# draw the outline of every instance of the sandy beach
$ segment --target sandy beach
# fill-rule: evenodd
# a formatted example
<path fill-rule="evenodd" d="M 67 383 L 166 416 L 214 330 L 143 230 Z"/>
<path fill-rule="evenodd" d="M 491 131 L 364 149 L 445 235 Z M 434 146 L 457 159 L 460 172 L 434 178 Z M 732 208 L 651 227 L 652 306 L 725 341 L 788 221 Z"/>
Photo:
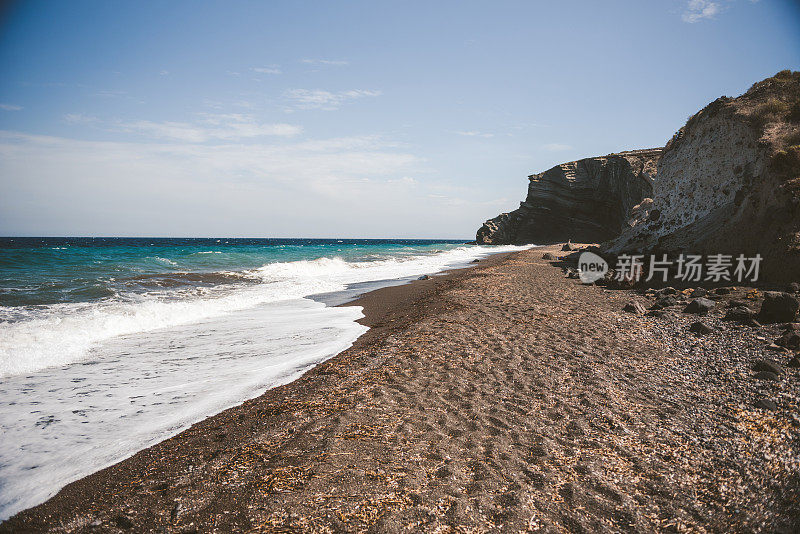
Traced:
<path fill-rule="evenodd" d="M 46 503 L 16 515 L 0 526 L 2 532 L 50 531 L 223 532 L 438 532 L 729 531 L 793 532 L 800 528 L 800 414 L 798 369 L 787 368 L 774 380 L 754 379 L 752 368 L 761 359 L 787 361 L 791 354 L 770 352 L 767 342 L 780 334 L 779 325 L 756 329 L 721 321 L 726 300 L 741 297 L 744 287 L 720 297 L 705 322 L 719 330 L 697 337 L 687 331 L 697 317 L 680 313 L 661 318 L 627 313 L 621 309 L 631 300 L 651 305 L 643 294 L 582 285 L 541 256 L 548 251 L 560 256 L 560 247 L 542 247 L 488 258 L 472 268 L 370 293 L 350 304 L 363 306 L 368 331 L 349 349 L 288 384 L 196 424 L 189 429 L 114 466 L 69 485 Z M 765 397 L 777 401 L 775 410 L 755 406 Z"/>

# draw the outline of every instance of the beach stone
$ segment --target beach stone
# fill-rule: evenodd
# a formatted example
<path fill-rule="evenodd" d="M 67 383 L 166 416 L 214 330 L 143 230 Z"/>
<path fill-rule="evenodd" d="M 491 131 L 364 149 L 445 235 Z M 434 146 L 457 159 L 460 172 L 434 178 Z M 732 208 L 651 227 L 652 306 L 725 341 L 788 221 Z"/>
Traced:
<path fill-rule="evenodd" d="M 781 346 L 774 343 L 771 343 L 766 346 L 767 351 L 768 350 L 769 350 L 777 352 L 788 352 L 789 349 L 786 348 Z"/>
<path fill-rule="evenodd" d="M 788 293 L 774 292 L 766 292 L 764 295 L 764 300 L 758 317 L 760 321 L 766 323 L 789 322 L 793 322 L 797 316 L 798 309 L 800 309 L 800 301 Z"/>
<path fill-rule="evenodd" d="M 693 289 L 690 295 L 693 298 L 705 297 L 708 293 L 709 292 L 705 289 L 700 287 Z"/>
<path fill-rule="evenodd" d="M 651 310 L 646 313 L 646 316 L 654 317 L 658 318 L 667 319 L 671 319 L 674 315 L 670 311 L 666 310 Z"/>
<path fill-rule="evenodd" d="M 416 280 L 426 280 L 430 279 L 430 276 L 428 275 L 423 275 L 417 278 L 419 279 Z"/>
<path fill-rule="evenodd" d="M 675 295 L 679 292 L 674 287 L 668 286 L 669 287 L 662 288 L 659 292 L 659 294 L 663 296 L 670 295 Z"/>
<path fill-rule="evenodd" d="M 750 318 L 743 323 L 745 326 L 749 326 L 755 328 L 761 328 L 762 326 L 763 325 L 754 318 Z"/>
<path fill-rule="evenodd" d="M 715 294 L 720 295 L 725 295 L 730 294 L 733 290 L 732 288 L 728 287 L 719 287 L 721 288 L 716 288 L 714 291 Z"/>
<path fill-rule="evenodd" d="M 772 411 L 777 410 L 777 406 L 775 402 L 770 399 L 762 398 L 755 402 L 755 407 L 758 408 Z"/>
<path fill-rule="evenodd" d="M 572 241 L 569 241 L 563 245 L 561 250 L 564 251 L 573 251 L 577 249 L 577 247 L 570 242 Z"/>
<path fill-rule="evenodd" d="M 724 317 L 724 320 L 731 321 L 735 321 L 740 323 L 745 324 L 754 317 L 754 312 L 750 309 L 744 306 L 740 306 L 733 308 L 729 309 Z"/>
<path fill-rule="evenodd" d="M 796 356 L 795 356 L 788 362 L 787 366 L 791 368 L 800 368 L 800 357 Z"/>
<path fill-rule="evenodd" d="M 543 253 L 542 259 L 549 261 L 554 261 L 557 259 L 556 258 L 552 253 L 548 252 L 544 254 Z"/>
<path fill-rule="evenodd" d="M 181 516 L 184 511 L 184 509 L 181 503 L 180 502 L 176 502 L 171 511 L 170 518 L 173 523 Z"/>
<path fill-rule="evenodd" d="M 684 310 L 685 313 L 703 314 L 707 314 L 710 310 L 714 308 L 715 304 L 714 302 L 708 299 L 702 297 L 693 300 L 688 304 Z"/>
<path fill-rule="evenodd" d="M 770 360 L 759 360 L 753 365 L 752 370 L 756 372 L 768 372 L 773 373 L 777 375 L 783 373 L 783 369 L 780 364 L 774 361 Z"/>
<path fill-rule="evenodd" d="M 775 341 L 775 344 L 784 347 L 791 349 L 795 349 L 800 348 L 800 334 L 792 331 L 788 331 Z"/>
<path fill-rule="evenodd" d="M 776 374 L 771 372 L 765 371 L 761 371 L 754 375 L 755 380 L 756 379 L 774 381 L 778 381 L 780 377 Z"/>
<path fill-rule="evenodd" d="M 624 311 L 640 315 L 644 314 L 646 311 L 645 307 L 641 303 L 630 301 L 623 307 L 623 311 Z"/>
<path fill-rule="evenodd" d="M 705 335 L 713 332 L 714 330 L 713 328 L 700 321 L 692 323 L 689 329 L 690 332 L 701 335 Z"/>
<path fill-rule="evenodd" d="M 677 305 L 678 303 L 677 298 L 670 296 L 666 296 L 658 299 L 653 304 L 650 309 L 654 310 L 658 310 L 666 308 Z"/>
<path fill-rule="evenodd" d="M 479 259 L 475 259 L 470 263 L 479 263 L 480 261 Z"/>
<path fill-rule="evenodd" d="M 783 331 L 786 332 L 800 332 L 800 323 L 786 323 L 783 327 Z"/>
<path fill-rule="evenodd" d="M 132 522 L 129 518 L 122 514 L 116 516 L 113 520 L 113 522 L 118 528 L 123 529 L 129 529 L 134 526 Z"/>
<path fill-rule="evenodd" d="M 800 283 L 796 282 L 791 282 L 787 287 L 786 293 L 790 293 L 795 294 L 800 293 Z"/>

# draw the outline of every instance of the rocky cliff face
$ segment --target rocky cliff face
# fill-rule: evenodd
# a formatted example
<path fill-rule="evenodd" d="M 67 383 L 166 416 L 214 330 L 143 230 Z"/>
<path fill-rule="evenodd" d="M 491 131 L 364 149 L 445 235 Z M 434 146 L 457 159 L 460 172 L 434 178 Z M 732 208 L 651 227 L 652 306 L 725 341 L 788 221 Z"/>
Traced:
<path fill-rule="evenodd" d="M 774 77 L 758 83 L 738 99 L 720 98 L 693 116 L 666 146 L 658 166 L 658 179 L 654 185 L 652 204 L 638 214 L 632 225 L 602 247 L 607 253 L 642 252 L 709 254 L 762 254 L 762 277 L 774 281 L 790 281 L 800 276 L 800 73 L 785 71 Z"/>
<path fill-rule="evenodd" d="M 620 153 L 561 164 L 543 173 L 530 176 L 527 198 L 518 209 L 486 221 L 476 234 L 478 244 L 544 244 L 571 240 L 579 242 L 601 242 L 618 235 L 630 222 L 632 209 L 640 205 L 644 199 L 652 197 L 657 162 L 661 154 L 661 149 L 647 149 Z"/>

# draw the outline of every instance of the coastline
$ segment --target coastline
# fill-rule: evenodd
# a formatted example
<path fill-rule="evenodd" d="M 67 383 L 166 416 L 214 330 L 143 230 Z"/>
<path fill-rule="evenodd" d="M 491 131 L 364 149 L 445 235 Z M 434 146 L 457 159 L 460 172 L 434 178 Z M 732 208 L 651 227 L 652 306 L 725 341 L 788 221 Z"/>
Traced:
<path fill-rule="evenodd" d="M 196 424 L 183 432 L 117 464 L 66 486 L 55 497 L 0 524 L 1 532 L 41 531 L 49 528 L 187 532 L 213 530 L 293 531 L 377 529 L 383 531 L 453 529 L 503 530 L 604 529 L 660 530 L 685 527 L 715 530 L 792 526 L 791 507 L 799 495 L 797 467 L 791 468 L 792 443 L 775 438 L 794 431 L 784 412 L 768 413 L 745 407 L 756 394 L 742 375 L 764 351 L 746 330 L 736 346 L 723 337 L 697 341 L 682 334 L 686 324 L 621 313 L 630 292 L 580 286 L 540 257 L 556 247 L 493 255 L 471 268 L 453 270 L 426 280 L 374 290 L 345 305 L 362 305 L 369 330 L 348 349 L 306 372 L 298 379 Z M 797 386 L 796 372 L 781 385 L 759 384 L 756 389 Z"/>
<path fill-rule="evenodd" d="M 310 295 L 306 298 L 336 307 L 346 307 L 361 306 L 364 317 L 355 321 L 369 329 L 352 343 L 349 348 L 363 341 L 368 334 L 375 334 L 372 330 L 383 328 L 382 321 L 392 322 L 396 319 L 388 319 L 389 316 L 396 315 L 399 307 L 404 309 L 412 304 L 421 295 L 428 292 L 439 283 L 450 275 L 474 269 L 476 265 L 449 268 L 432 274 L 427 280 L 409 279 L 388 280 L 371 283 L 380 286 L 376 289 L 366 289 L 362 291 L 349 289 L 341 293 L 355 293 L 355 296 L 338 296 L 338 294 L 319 294 Z M 79 478 L 67 484 L 47 500 L 49 500 L 70 486 L 112 468 L 118 464 L 129 460 L 140 453 L 176 437 L 196 425 L 257 399 L 273 390 L 286 387 L 310 373 L 321 364 L 316 364 L 312 367 L 301 372 L 288 382 L 280 384 L 262 392 L 261 394 L 224 409 L 190 425 L 174 435 L 150 445 L 120 460 Z M 482 266 L 492 264 L 512 252 L 493 252 L 475 261 Z M 14 513 L 11 517 L 24 513 L 44 503 Z M 8 520 L 0 522 L 0 531 L 7 526 Z M 335 297 L 333 304 L 329 299 L 331 295 Z M 381 286 L 382 282 L 389 284 Z M 340 352 L 330 358 L 335 358 Z"/>

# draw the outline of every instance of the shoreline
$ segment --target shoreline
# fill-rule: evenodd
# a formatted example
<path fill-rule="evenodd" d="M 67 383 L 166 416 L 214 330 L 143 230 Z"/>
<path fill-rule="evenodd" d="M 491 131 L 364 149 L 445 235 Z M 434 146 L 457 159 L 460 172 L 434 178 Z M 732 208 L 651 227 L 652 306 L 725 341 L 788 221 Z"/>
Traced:
<path fill-rule="evenodd" d="M 386 280 L 388 285 L 364 291 L 337 304 L 328 302 L 327 294 L 311 295 L 304 297 L 330 306 L 341 307 L 361 306 L 364 317 L 354 321 L 369 328 L 346 349 L 307 369 L 288 382 L 276 385 L 251 398 L 242 401 L 221 411 L 208 415 L 184 428 L 175 434 L 137 451 L 124 458 L 66 484 L 45 502 L 53 498 L 69 486 L 129 460 L 138 454 L 176 437 L 198 424 L 215 417 L 229 410 L 236 409 L 276 389 L 288 386 L 299 380 L 319 366 L 359 343 L 364 337 L 375 329 L 382 329 L 381 321 L 396 313 L 397 306 L 387 305 L 387 301 L 398 303 L 402 302 L 403 306 L 407 306 L 421 295 L 449 276 L 475 268 L 478 264 L 483 265 L 495 262 L 512 252 L 495 252 L 476 260 L 476 264 L 450 268 L 430 274 L 428 280 L 408 279 Z M 7 520 L 45 503 L 40 503 L 17 512 L 5 520 L 0 520 L 0 531 Z M 353 290 L 347 289 L 345 293 Z"/>
<path fill-rule="evenodd" d="M 626 301 L 644 299 L 636 293 L 577 284 L 540 256 L 556 247 L 495 254 L 474 266 L 412 283 L 374 290 L 345 305 L 362 305 L 368 330 L 348 349 L 307 371 L 302 377 L 209 418 L 176 435 L 117 464 L 66 486 L 55 497 L 0 524 L 0 531 L 39 531 L 57 527 L 69 531 L 112 530 L 187 532 L 213 530 L 289 531 L 528 530 L 749 530 L 799 527 L 791 510 L 800 496 L 797 441 L 800 433 L 791 419 L 800 406 L 790 392 L 799 385 L 797 371 L 789 371 L 778 381 L 755 381 L 749 376 L 753 362 L 770 354 L 755 330 L 731 328 L 699 339 L 686 335 L 689 315 L 668 320 L 621 312 Z M 767 394 L 781 401 L 776 411 L 753 408 L 753 402 Z"/>

